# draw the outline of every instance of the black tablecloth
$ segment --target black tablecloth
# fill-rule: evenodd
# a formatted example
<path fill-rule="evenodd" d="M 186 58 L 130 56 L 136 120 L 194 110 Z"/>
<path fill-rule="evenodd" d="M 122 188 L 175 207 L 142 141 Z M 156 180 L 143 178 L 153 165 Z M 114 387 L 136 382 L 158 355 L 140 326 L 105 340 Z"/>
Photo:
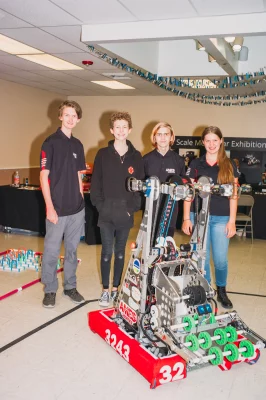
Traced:
<path fill-rule="evenodd" d="M 0 186 L 0 225 L 8 227 L 38 232 L 43 235 L 45 234 L 45 205 L 42 193 L 40 190 L 27 190 L 19 189 L 9 186 Z M 98 214 L 96 209 L 92 206 L 89 193 L 85 193 L 84 197 L 85 199 L 85 218 L 86 222 L 85 227 L 85 240 L 87 244 L 97 244 L 101 243 L 100 236 L 100 231 L 97 225 Z"/>
<path fill-rule="evenodd" d="M 254 200 L 255 200 L 253 210 L 253 226 L 254 238 L 261 239 L 266 239 L 266 194 L 253 194 Z"/>

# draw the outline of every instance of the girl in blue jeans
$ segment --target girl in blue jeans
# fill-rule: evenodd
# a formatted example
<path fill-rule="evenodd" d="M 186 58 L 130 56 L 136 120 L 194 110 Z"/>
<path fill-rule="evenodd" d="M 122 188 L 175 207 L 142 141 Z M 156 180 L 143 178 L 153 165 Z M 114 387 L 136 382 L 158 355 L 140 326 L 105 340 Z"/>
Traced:
<path fill-rule="evenodd" d="M 210 272 L 210 249 L 212 249 L 212 253 L 215 270 L 215 275 L 217 290 L 217 299 L 224 308 L 232 308 L 233 304 L 227 296 L 226 289 L 228 270 L 228 251 L 229 239 L 237 233 L 235 223 L 237 208 L 237 199 L 235 195 L 230 199 L 226 197 L 216 195 L 212 195 L 210 202 L 210 211 L 206 249 L 205 276 L 208 282 L 211 283 Z M 202 142 L 206 150 L 206 154 L 198 159 L 193 160 L 190 164 L 186 174 L 193 182 L 201 176 L 208 176 L 214 184 L 238 183 L 239 172 L 234 162 L 227 157 L 225 151 L 222 133 L 218 127 L 211 126 L 204 129 L 202 136 Z M 191 203 L 184 200 L 184 212 L 182 228 L 183 232 L 190 235 L 194 224 L 195 216 L 194 204 L 192 205 L 193 209 L 191 211 Z"/>

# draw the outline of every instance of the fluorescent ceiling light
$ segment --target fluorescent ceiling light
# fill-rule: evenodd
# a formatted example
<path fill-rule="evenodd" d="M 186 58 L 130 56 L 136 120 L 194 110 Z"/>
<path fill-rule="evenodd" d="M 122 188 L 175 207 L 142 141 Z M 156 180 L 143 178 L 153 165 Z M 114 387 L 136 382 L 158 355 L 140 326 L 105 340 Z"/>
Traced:
<path fill-rule="evenodd" d="M 41 54 L 37 55 L 18 55 L 18 57 L 22 58 L 27 60 L 44 66 L 55 70 L 83 70 L 83 68 L 58 58 L 51 55 L 45 54 Z"/>
<path fill-rule="evenodd" d="M 42 54 L 43 52 L 32 47 L 26 45 L 22 43 L 7 37 L 1 34 L 0 35 L 0 50 L 14 55 L 29 54 Z"/>
<path fill-rule="evenodd" d="M 226 42 L 231 43 L 233 43 L 235 39 L 235 37 L 226 37 L 224 38 Z"/>
<path fill-rule="evenodd" d="M 114 80 L 110 81 L 90 81 L 93 83 L 104 86 L 111 89 L 135 89 L 134 87 L 130 86 Z"/>

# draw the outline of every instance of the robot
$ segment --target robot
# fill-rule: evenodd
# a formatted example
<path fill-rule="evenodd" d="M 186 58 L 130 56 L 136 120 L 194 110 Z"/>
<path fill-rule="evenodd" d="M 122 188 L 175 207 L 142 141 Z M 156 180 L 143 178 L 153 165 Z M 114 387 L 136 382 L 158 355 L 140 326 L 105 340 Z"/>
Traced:
<path fill-rule="evenodd" d="M 162 184 L 156 176 L 143 181 L 130 178 L 127 183 L 129 191 L 142 191 L 146 198 L 145 210 L 139 232 L 131 251 L 131 256 L 115 307 L 108 310 L 90 312 L 87 317 L 91 330 L 97 333 L 127 361 L 134 367 L 150 382 L 151 388 L 177 380 L 184 379 L 190 371 L 212 365 L 217 366 L 223 370 L 230 370 L 233 364 L 244 362 L 255 364 L 260 356 L 260 350 L 266 346 L 266 340 L 249 328 L 235 311 L 217 316 L 217 304 L 215 300 L 215 291 L 209 284 L 205 278 L 204 268 L 206 252 L 206 243 L 210 201 L 212 195 L 231 197 L 239 195 L 238 188 L 231 184 L 215 185 L 206 177 L 202 177 L 195 183 L 184 182 L 180 177 L 172 177 L 170 182 Z M 202 207 L 196 218 L 196 222 L 190 243 L 177 246 L 172 237 L 166 236 L 175 202 L 181 200 L 193 201 L 196 195 L 195 201 L 202 200 Z M 161 194 L 166 195 L 165 206 L 159 216 Z"/>

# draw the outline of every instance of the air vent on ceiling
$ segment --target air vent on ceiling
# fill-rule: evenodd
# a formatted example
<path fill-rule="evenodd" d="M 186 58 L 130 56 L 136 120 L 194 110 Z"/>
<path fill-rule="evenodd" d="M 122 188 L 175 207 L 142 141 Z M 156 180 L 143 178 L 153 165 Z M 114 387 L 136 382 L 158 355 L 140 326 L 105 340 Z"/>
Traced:
<path fill-rule="evenodd" d="M 125 73 L 117 73 L 114 72 L 110 73 L 103 73 L 102 75 L 107 77 L 110 78 L 117 80 L 128 80 L 132 78 L 130 77 L 125 75 Z"/>

